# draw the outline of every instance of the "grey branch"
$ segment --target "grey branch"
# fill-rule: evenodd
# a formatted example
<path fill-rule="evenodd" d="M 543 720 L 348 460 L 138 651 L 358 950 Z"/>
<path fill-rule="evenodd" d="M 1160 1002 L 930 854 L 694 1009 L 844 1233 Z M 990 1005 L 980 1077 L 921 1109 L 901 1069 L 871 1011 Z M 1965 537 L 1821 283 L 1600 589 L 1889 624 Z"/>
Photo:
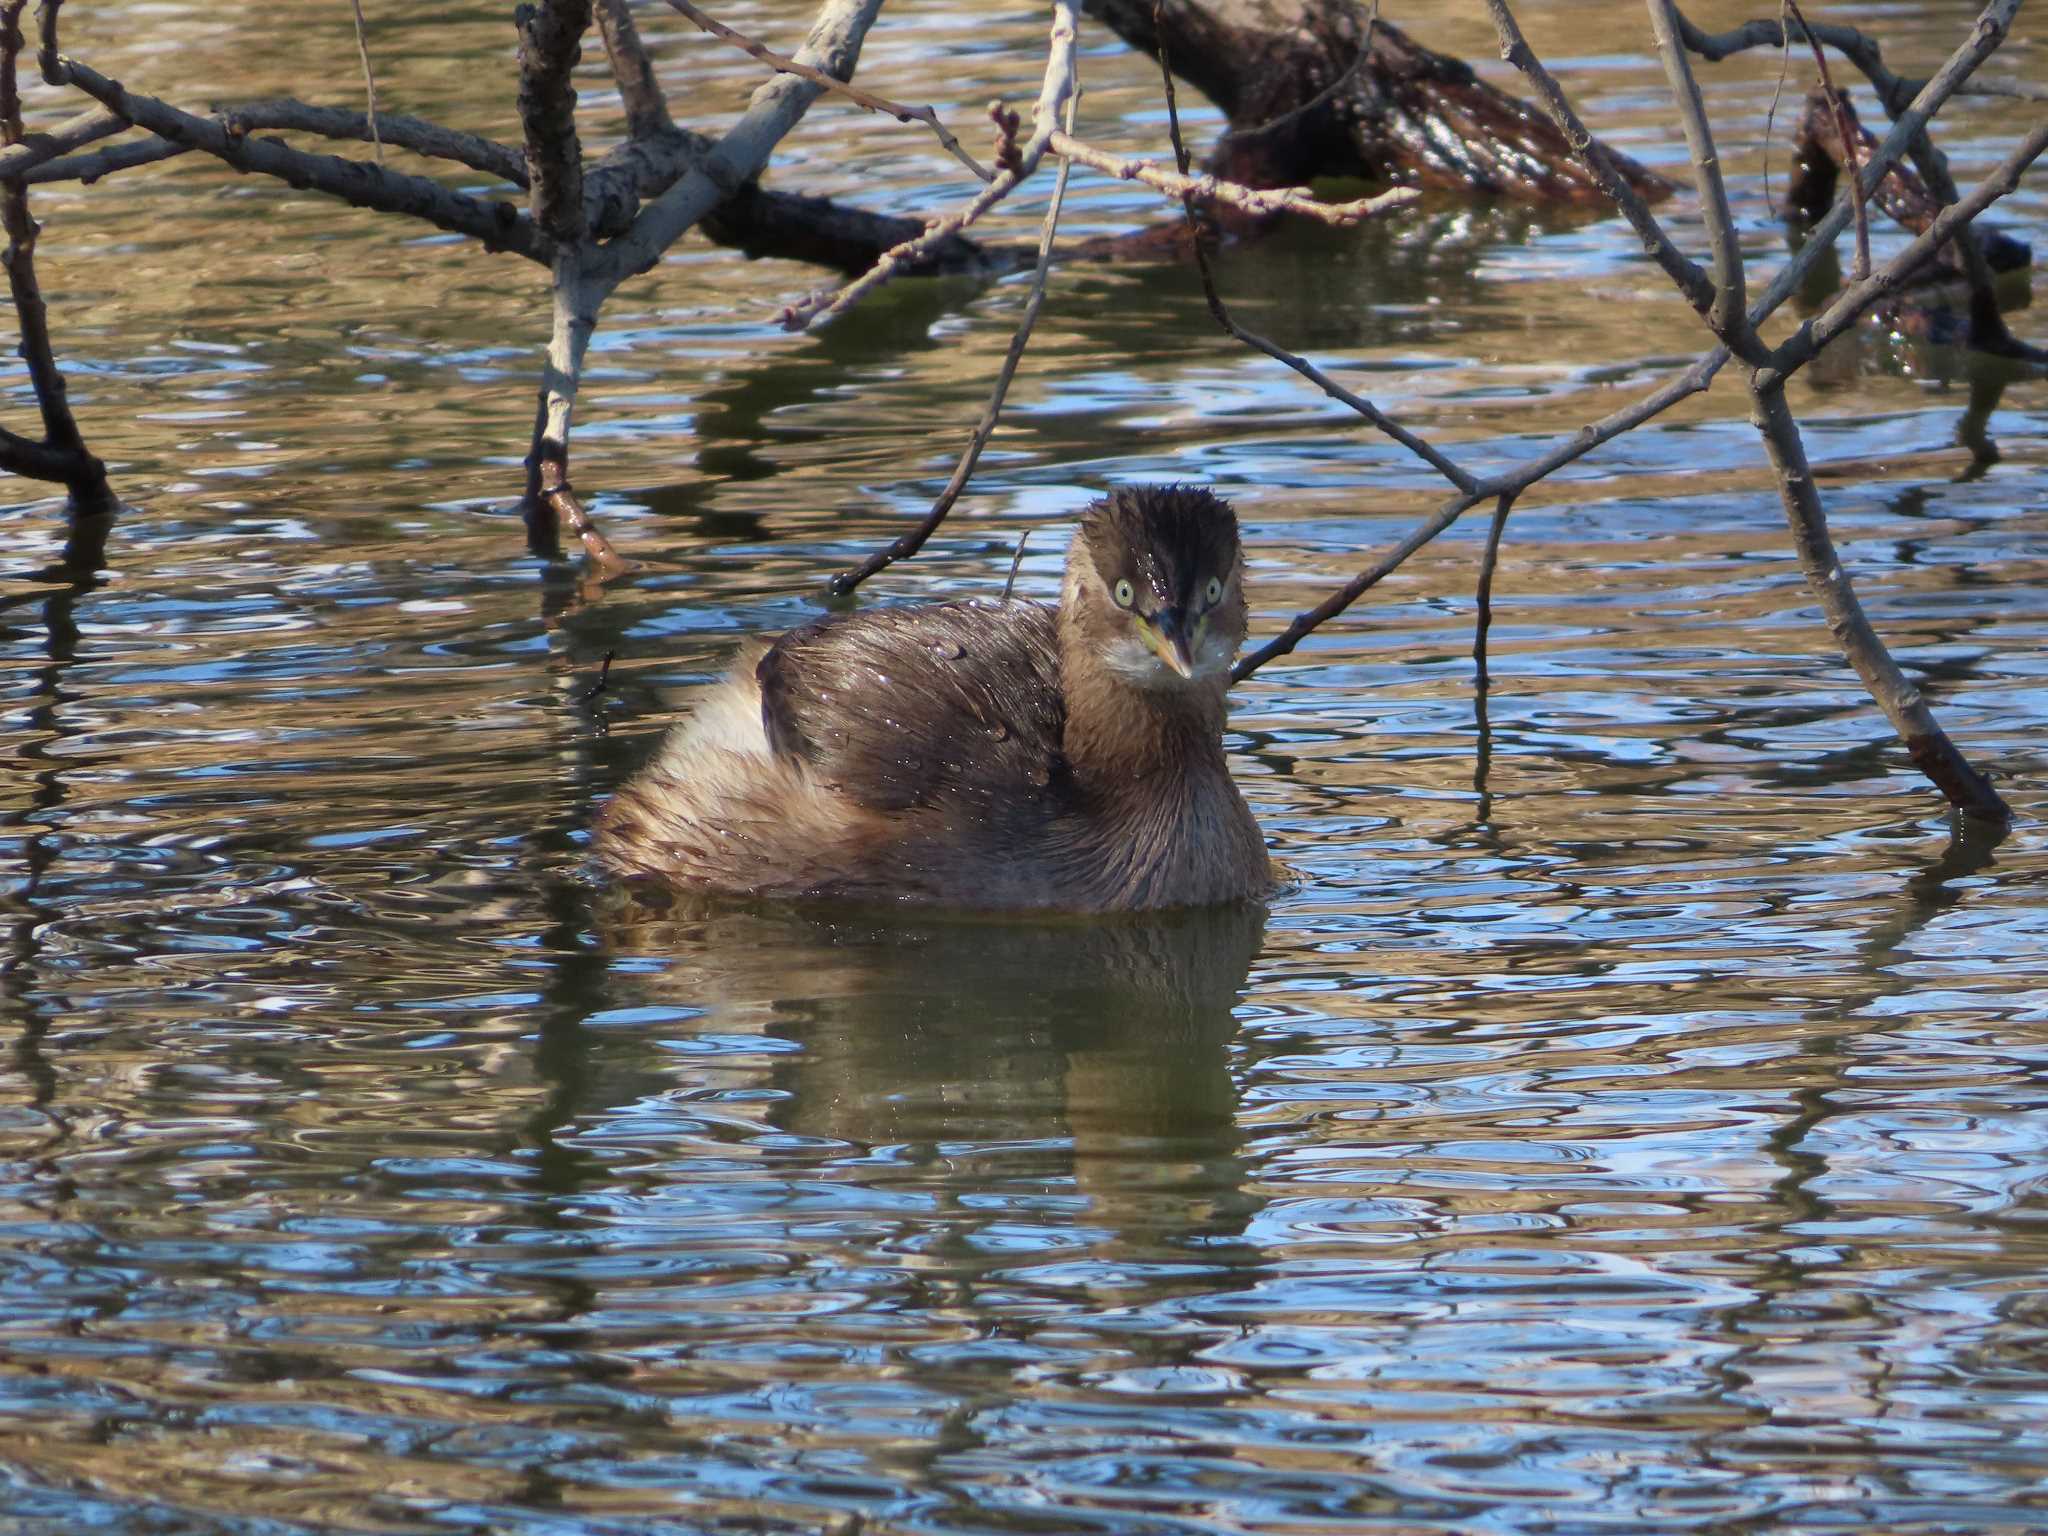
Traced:
<path fill-rule="evenodd" d="M 1715 297 L 1710 279 L 1667 236 L 1645 202 L 1579 118 L 1558 83 L 1529 46 L 1505 0 L 1485 0 L 1500 41 L 1501 56 L 1528 78 L 1545 110 L 1566 139 L 1576 157 L 1633 228 L 1647 251 L 1680 289 L 1690 304 L 1704 315 Z"/>
<path fill-rule="evenodd" d="M 626 232 L 602 248 L 596 270 L 609 287 L 651 267 L 682 234 L 758 175 L 772 151 L 824 89 L 813 82 L 780 73 L 760 87 L 737 123 L 671 187 L 641 209 Z M 796 58 L 835 76 L 850 73 L 882 0 L 826 0 Z"/>
<path fill-rule="evenodd" d="M 670 130 L 673 125 L 664 94 L 656 79 L 650 59 L 631 14 L 627 0 L 598 0 L 595 16 L 626 114 L 629 137 L 638 141 Z"/>
<path fill-rule="evenodd" d="M 513 206 L 456 193 L 430 180 L 357 161 L 297 150 L 276 141 L 235 134 L 222 122 L 183 111 L 161 100 L 137 93 L 66 55 L 52 60 L 57 83 L 71 83 L 127 121 L 167 141 L 212 154 L 237 169 L 272 176 L 292 186 L 329 195 L 356 206 L 411 216 L 445 229 L 478 239 L 489 249 L 508 250 L 545 263 L 549 246 L 530 219 Z"/>
<path fill-rule="evenodd" d="M 705 32 L 727 42 L 779 72 L 796 75 L 848 99 L 868 111 L 885 113 L 900 122 L 925 122 L 945 150 L 985 184 L 995 175 L 973 158 L 945 126 L 931 106 L 913 107 L 866 92 L 796 59 L 786 58 L 705 14 L 689 0 L 668 0 L 669 5 Z"/>
<path fill-rule="evenodd" d="M 1259 218 L 1280 214 L 1305 217 L 1337 227 L 1352 226 L 1378 214 L 1413 203 L 1422 196 L 1416 188 L 1396 188 L 1376 196 L 1339 203 L 1321 203 L 1308 188 L 1258 189 L 1223 180 L 1208 174 L 1184 175 L 1146 159 L 1120 157 L 1059 131 L 1051 136 L 1050 152 L 1123 180 L 1133 180 L 1173 198 L 1192 196 L 1200 203 L 1228 206 Z"/>
<path fill-rule="evenodd" d="M 1712 255 L 1710 302 L 1700 312 L 1716 335 L 1738 355 L 1754 358 L 1761 346 L 1747 324 L 1745 278 L 1739 241 L 1707 113 L 1679 33 L 1679 17 L 1674 0 L 1647 0 L 1655 40 L 1678 111 L 1691 156 L 1695 182 Z"/>
<path fill-rule="evenodd" d="M 1054 0 L 1047 64 L 1034 112 L 1033 133 L 1023 146 L 1007 148 L 996 176 L 962 209 L 929 223 L 921 236 L 892 248 L 866 273 L 838 291 L 822 290 L 785 309 L 782 319 L 786 327 L 796 331 L 843 313 L 879 286 L 928 257 L 930 251 L 972 225 L 1037 170 L 1059 128 L 1062 105 L 1076 90 L 1075 12 L 1069 0 Z"/>
<path fill-rule="evenodd" d="M 947 515 L 965 487 L 1000 420 L 1002 407 L 1043 305 L 1057 229 L 1063 207 L 1071 166 L 1063 159 L 1057 174 L 1053 191 L 1041 228 L 1032 286 L 1020 322 L 1014 332 L 988 402 L 966 448 L 932 508 L 916 527 L 852 569 L 833 577 L 828 588 L 836 596 L 847 596 L 863 581 L 894 562 L 914 556 Z M 1064 97 L 1065 122 L 1071 129 L 1078 90 Z"/>

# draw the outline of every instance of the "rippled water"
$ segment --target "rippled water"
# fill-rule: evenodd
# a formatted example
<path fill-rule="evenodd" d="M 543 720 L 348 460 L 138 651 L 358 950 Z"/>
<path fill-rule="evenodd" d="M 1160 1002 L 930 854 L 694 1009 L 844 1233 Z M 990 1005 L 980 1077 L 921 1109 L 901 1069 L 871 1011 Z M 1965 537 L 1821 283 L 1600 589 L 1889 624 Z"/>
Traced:
<path fill-rule="evenodd" d="M 1491 694 L 1471 688 L 1474 528 L 1432 547 L 1362 608 L 1241 689 L 1230 743 L 1239 776 L 1298 886 L 1262 913 L 1037 925 L 653 905 L 590 879 L 581 829 L 670 718 L 672 690 L 717 672 L 739 636 L 808 618 L 825 571 L 899 528 L 949 470 L 1022 302 L 1019 286 L 903 285 L 826 335 L 784 337 L 772 315 L 818 276 L 693 245 L 608 309 L 578 440 L 578 479 L 643 571 L 601 594 L 527 557 L 510 503 L 545 316 L 531 271 L 186 162 L 91 188 L 38 191 L 45 282 L 86 428 L 132 503 L 94 583 L 57 580 L 58 511 L 14 482 L 0 573 L 0 905 L 0 1527 L 9 1531 L 928 1532 L 2026 1530 L 2048 1521 L 2048 852 L 2040 828 L 2048 736 L 2048 481 L 2040 381 L 1865 335 L 1795 390 L 1843 552 L 1898 654 L 2022 814 L 2006 840 L 1957 837 L 1836 655 L 1801 582 L 1732 379 L 1529 498 L 1503 556 Z M 1053 590 L 1064 519 L 1113 478 L 1213 479 L 1243 511 L 1264 634 L 1401 533 L 1437 495 L 1425 471 L 1209 328 L 1189 273 L 1120 266 L 1060 273 L 1005 431 L 953 526 L 874 598 L 997 591 L 1019 529 L 1039 525 L 1022 581 Z M 1295 233 L 1225 265 L 1244 320 L 1315 351 L 1477 466 L 1526 455 L 1634 395 L 1701 344 L 1618 224 L 1442 201 L 1354 237 Z M 232 9 L 79 6 L 68 47 L 180 101 L 300 88 L 308 56 L 353 100 L 347 8 L 312 11 L 287 44 Z M 1040 24 L 1028 6 L 967 26 L 935 0 L 891 13 L 867 54 L 872 81 L 972 122 L 990 94 L 1028 95 Z M 493 7 L 398 20 L 369 5 L 387 102 L 510 135 L 509 37 Z M 1599 6 L 1608 54 L 1585 46 L 1587 5 L 1549 4 L 1524 19 L 1601 125 L 1646 159 L 1674 162 L 1638 10 Z M 822 107 L 777 179 L 908 210 L 936 206 L 949 164 L 896 127 Z M 1749 248 L 1774 263 L 1760 149 L 1776 61 L 1715 75 Z M 1162 147 L 1147 67 L 1090 32 L 1090 131 L 1129 151 Z M 716 113 L 737 106 L 752 68 L 649 16 L 665 72 Z M 1901 69 L 1938 60 L 1972 8 L 1929 0 L 1868 13 Z M 1947 140 L 1966 175 L 2009 145 L 2021 114 L 1975 105 Z M 1112 231 L 1156 215 L 1133 187 L 1082 183 L 1074 227 Z M 2001 382 L 1988 470 L 1955 445 L 1966 404 Z M 1428 41 L 1491 58 L 1478 8 L 1415 26 Z M 726 14 L 787 42 L 803 9 L 778 0 Z M 2043 228 L 2032 191 L 2006 222 Z"/>

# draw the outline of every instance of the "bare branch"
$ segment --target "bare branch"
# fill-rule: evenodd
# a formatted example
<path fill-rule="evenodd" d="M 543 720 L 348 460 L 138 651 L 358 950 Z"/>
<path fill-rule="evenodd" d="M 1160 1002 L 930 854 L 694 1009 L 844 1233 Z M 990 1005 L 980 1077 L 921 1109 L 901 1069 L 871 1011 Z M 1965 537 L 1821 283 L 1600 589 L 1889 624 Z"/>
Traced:
<path fill-rule="evenodd" d="M 1654 34 L 1686 138 L 1712 256 L 1712 296 L 1701 312 L 1716 335 L 1738 355 L 1753 356 L 1761 346 L 1747 326 L 1744 270 L 1739 241 L 1705 107 L 1679 34 L 1675 0 L 1647 0 Z"/>
<path fill-rule="evenodd" d="M 598 0 L 595 15 L 626 114 L 629 137 L 636 140 L 649 138 L 674 128 L 663 91 L 656 79 L 652 64 L 626 0 Z"/>
<path fill-rule="evenodd" d="M 1492 615 L 1492 595 L 1499 554 L 1507 521 L 1514 503 L 1513 493 L 1503 493 L 1497 500 L 1482 556 L 1476 587 L 1476 609 L 1473 652 L 1476 685 L 1483 693 L 1488 685 L 1487 655 Z"/>
<path fill-rule="evenodd" d="M 157 163 L 193 152 L 188 146 L 168 142 L 153 136 L 44 162 L 28 172 L 20 179 L 30 185 L 73 180 L 90 184 L 114 172 Z"/>
<path fill-rule="evenodd" d="M 421 118 L 400 114 L 380 114 L 373 123 L 367 114 L 350 110 L 315 106 L 290 98 L 273 98 L 240 103 L 216 104 L 211 111 L 234 134 L 265 130 L 313 133 L 328 138 L 368 142 L 373 140 L 426 157 L 453 161 L 525 189 L 529 180 L 523 152 L 512 146 L 448 128 Z"/>
<path fill-rule="evenodd" d="M 1382 560 L 1338 589 L 1315 608 L 1298 615 L 1283 633 L 1241 658 L 1233 669 L 1232 682 L 1241 681 L 1278 656 L 1291 652 L 1308 634 L 1352 605 L 1358 598 L 1457 521 L 1464 512 L 1487 499 L 1518 495 L 1556 470 L 1662 413 L 1680 400 L 1705 391 L 1730 355 L 1726 346 L 1717 346 L 1652 392 L 1589 425 L 1540 456 L 1447 499 Z"/>
<path fill-rule="evenodd" d="M 1485 0 L 1499 38 L 1502 58 L 1518 69 L 1532 84 L 1545 110 L 1599 186 L 1635 230 L 1645 249 L 1659 264 L 1697 311 L 1706 314 L 1714 302 L 1714 287 L 1707 276 L 1675 246 L 1609 154 L 1578 117 L 1557 82 L 1531 50 L 1505 0 Z"/>
<path fill-rule="evenodd" d="M 1953 804 L 1974 817 L 2003 824 L 2011 814 L 1988 780 L 1969 765 L 1932 715 L 1917 689 L 1904 675 L 1869 622 L 1835 550 L 1795 420 L 1784 396 L 1783 379 L 1765 383 L 1760 378 L 1751 391 L 1758 408 L 1755 419 L 1773 465 L 1803 573 L 1844 653 L 1905 744 L 1913 761 Z"/>
<path fill-rule="evenodd" d="M 101 139 L 126 131 L 130 125 L 116 115 L 102 110 L 89 110 L 46 132 L 22 134 L 20 141 L 0 150 L 0 178 L 24 175 L 28 170 Z"/>
<path fill-rule="evenodd" d="M 790 330 L 801 330 L 845 312 L 867 294 L 926 257 L 930 250 L 970 226 L 1037 170 L 1057 131 L 1061 109 L 1076 80 L 1074 11 L 1070 0 L 1054 0 L 1048 60 L 1034 114 L 1033 134 L 1020 149 L 1004 144 L 995 178 L 962 209 L 928 224 L 922 235 L 893 248 L 866 273 L 842 289 L 818 291 L 784 310 L 781 321 Z"/>
<path fill-rule="evenodd" d="M 834 596 L 847 596 L 865 580 L 894 562 L 913 556 L 940 525 L 961 494 L 999 422 L 1001 409 L 1043 304 L 1056 234 L 1071 169 L 1062 159 L 1041 228 L 1032 287 L 985 410 L 946 486 L 917 526 L 852 569 L 835 575 L 827 585 Z M 1063 108 L 1069 130 L 1072 126 L 1077 90 L 1066 95 Z"/>
<path fill-rule="evenodd" d="M 1308 361 L 1238 324 L 1222 300 L 1196 218 L 1192 194 L 1183 192 L 1183 212 L 1191 234 L 1194 257 L 1212 318 L 1235 339 L 1288 366 L 1366 419 L 1374 427 L 1423 460 L 1467 494 L 1473 493 L 1478 485 L 1472 476 L 1427 442 L 1403 428 L 1366 399 L 1341 386 Z M 1183 177 L 1191 164 L 1179 121 L 1175 83 L 1162 44 L 1159 60 L 1171 142 Z"/>
<path fill-rule="evenodd" d="M 523 130 L 532 216 L 543 234 L 558 245 L 578 243 L 586 237 L 581 153 L 574 116 L 576 95 L 571 73 L 579 57 L 581 38 L 591 23 L 591 0 L 539 0 L 539 4 L 522 4 L 515 9 L 514 20 L 518 34 L 519 114 Z"/>
<path fill-rule="evenodd" d="M 924 122 L 933 132 L 945 150 L 984 183 L 994 180 L 994 174 L 975 160 L 944 125 L 932 106 L 912 107 L 869 93 L 797 60 L 778 55 L 755 40 L 711 18 L 688 0 L 667 0 L 671 7 L 704 31 L 736 47 L 780 73 L 798 76 L 848 99 L 868 111 L 885 113 L 900 122 Z"/>
<path fill-rule="evenodd" d="M 813 82 L 780 74 L 757 90 L 738 122 L 672 186 L 641 209 L 626 232 L 603 247 L 596 269 L 608 288 L 652 266 L 681 235 L 722 202 L 746 186 L 759 173 L 776 145 L 824 90 Z M 825 0 L 797 59 L 833 74 L 849 74 L 882 0 Z"/>
<path fill-rule="evenodd" d="M 0 437 L 0 463 L 18 473 L 67 484 L 75 513 L 110 514 L 118 505 L 107 483 L 104 466 L 88 449 L 69 405 L 66 383 L 56 362 L 49 334 L 47 312 L 32 261 L 39 229 L 30 212 L 26 187 L 18 178 L 0 182 L 0 224 L 9 240 L 0 260 L 5 266 L 20 333 L 19 351 L 27 368 L 45 429 L 41 444 L 9 431 Z M 10 149 L 24 142 L 18 81 L 18 62 L 24 39 L 18 22 L 27 0 L 8 0 L 0 6 L 0 138 Z"/>
<path fill-rule="evenodd" d="M 1875 273 L 1843 290 L 1820 315 L 1806 323 L 1771 355 L 1771 371 L 1783 378 L 1806 364 L 1840 334 L 1854 325 L 1871 307 L 1901 287 L 1961 229 L 2000 198 L 2016 190 L 2022 172 L 2048 150 L 2048 120 L 2036 125 L 2015 149 L 1965 197 L 1950 203 L 1923 233 Z"/>
<path fill-rule="evenodd" d="M 1257 189 L 1225 181 L 1209 174 L 1183 175 L 1148 160 L 1118 156 L 1058 131 L 1050 141 L 1051 152 L 1123 180 L 1135 181 L 1177 199 L 1189 195 L 1200 203 L 1225 205 L 1259 218 L 1283 214 L 1310 218 L 1337 227 L 1349 227 L 1381 213 L 1419 201 L 1420 192 L 1412 188 L 1396 188 L 1376 196 L 1340 203 L 1321 203 L 1308 188 Z"/>
<path fill-rule="evenodd" d="M 56 83 L 74 85 L 126 120 L 170 142 L 211 153 L 239 170 L 267 174 L 298 188 L 317 191 L 354 205 L 419 218 L 435 226 L 478 239 L 487 249 L 511 251 L 537 261 L 548 260 L 548 244 L 532 221 L 511 205 L 456 193 L 430 180 L 353 160 L 296 150 L 276 141 L 234 134 L 224 123 L 183 111 L 160 100 L 128 91 L 125 86 L 66 56 L 55 56 Z"/>

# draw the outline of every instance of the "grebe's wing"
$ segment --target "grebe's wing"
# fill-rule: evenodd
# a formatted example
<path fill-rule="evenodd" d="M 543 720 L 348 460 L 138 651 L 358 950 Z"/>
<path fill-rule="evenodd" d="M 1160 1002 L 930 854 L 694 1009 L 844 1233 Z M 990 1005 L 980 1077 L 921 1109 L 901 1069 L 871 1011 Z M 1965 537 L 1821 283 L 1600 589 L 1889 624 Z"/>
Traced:
<path fill-rule="evenodd" d="M 827 620 L 785 634 L 764 654 L 755 671 L 770 751 L 803 759 L 826 782 L 865 806 L 882 810 L 1032 798 L 1063 772 L 1060 744 L 1064 721 L 1053 608 L 1029 601 L 992 604 L 964 602 L 877 609 Z"/>

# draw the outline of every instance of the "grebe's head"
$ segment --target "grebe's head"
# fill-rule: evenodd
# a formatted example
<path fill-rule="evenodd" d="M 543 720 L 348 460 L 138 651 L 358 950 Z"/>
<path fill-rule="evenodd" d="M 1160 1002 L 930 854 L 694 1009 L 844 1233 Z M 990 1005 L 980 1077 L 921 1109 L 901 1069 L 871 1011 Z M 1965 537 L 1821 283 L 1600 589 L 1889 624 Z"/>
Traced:
<path fill-rule="evenodd" d="M 1207 489 L 1187 486 L 1121 486 L 1085 510 L 1067 564 L 1063 606 L 1070 648 L 1075 641 L 1123 681 L 1148 689 L 1226 686 L 1230 667 L 1246 630 L 1242 558 L 1235 515 L 1228 504 Z"/>

